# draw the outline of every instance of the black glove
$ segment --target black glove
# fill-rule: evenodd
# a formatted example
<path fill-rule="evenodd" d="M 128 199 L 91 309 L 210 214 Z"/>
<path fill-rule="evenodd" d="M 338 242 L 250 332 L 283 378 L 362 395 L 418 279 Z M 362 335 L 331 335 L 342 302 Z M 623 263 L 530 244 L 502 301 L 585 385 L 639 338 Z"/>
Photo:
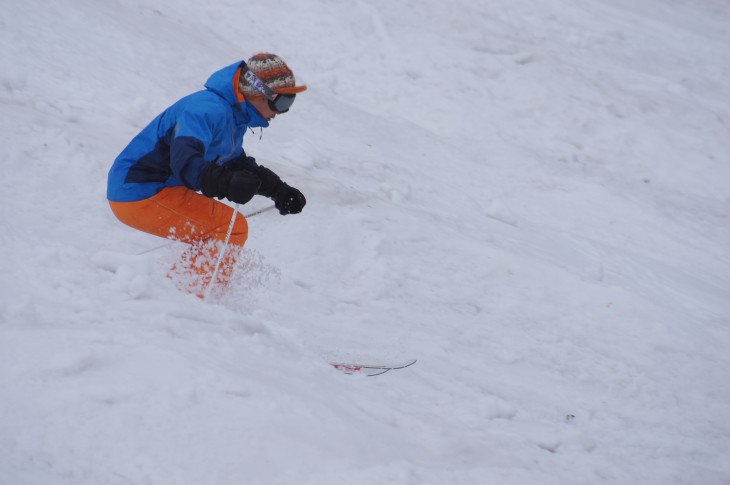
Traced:
<path fill-rule="evenodd" d="M 231 201 L 241 204 L 247 203 L 258 191 L 261 184 L 261 178 L 254 172 L 245 170 L 233 171 L 224 166 L 219 166 L 215 163 L 211 163 L 203 170 L 201 181 L 201 192 L 208 197 L 226 198 Z"/>
<path fill-rule="evenodd" d="M 263 166 L 258 166 L 255 171 L 261 181 L 257 194 L 271 198 L 275 202 L 275 206 L 279 211 L 281 215 L 293 214 L 300 213 L 306 204 L 306 200 L 303 194 L 298 190 L 285 183 L 271 170 Z"/>
<path fill-rule="evenodd" d="M 282 188 L 279 189 L 273 198 L 275 202 L 275 206 L 279 211 L 281 215 L 300 213 L 306 204 L 306 200 L 303 194 L 299 190 L 284 183 Z"/>
<path fill-rule="evenodd" d="M 256 161 L 254 157 L 247 156 L 245 152 L 238 157 L 232 160 L 225 163 L 226 168 L 232 171 L 246 170 L 250 171 L 254 171 L 257 167 Z"/>

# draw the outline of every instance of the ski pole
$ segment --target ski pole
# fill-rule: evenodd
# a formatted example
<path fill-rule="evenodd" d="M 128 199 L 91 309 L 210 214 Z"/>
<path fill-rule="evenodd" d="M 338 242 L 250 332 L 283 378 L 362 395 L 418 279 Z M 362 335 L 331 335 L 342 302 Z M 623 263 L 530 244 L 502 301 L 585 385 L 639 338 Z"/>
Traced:
<path fill-rule="evenodd" d="M 214 285 L 226 250 L 233 230 L 238 212 L 239 204 L 236 202 L 233 212 L 224 243 L 219 255 L 212 277 L 207 286 L 205 292 L 203 299 L 207 300 Z"/>
<path fill-rule="evenodd" d="M 260 214 L 271 210 L 275 208 L 275 204 L 271 206 L 267 207 L 251 213 L 243 216 L 247 219 Z"/>
<path fill-rule="evenodd" d="M 144 251 L 138 253 L 138 256 L 144 255 L 172 245 L 177 241 L 174 240 L 163 244 Z M 247 219 L 271 210 L 276 207 L 273 205 L 259 210 L 243 216 Z"/>

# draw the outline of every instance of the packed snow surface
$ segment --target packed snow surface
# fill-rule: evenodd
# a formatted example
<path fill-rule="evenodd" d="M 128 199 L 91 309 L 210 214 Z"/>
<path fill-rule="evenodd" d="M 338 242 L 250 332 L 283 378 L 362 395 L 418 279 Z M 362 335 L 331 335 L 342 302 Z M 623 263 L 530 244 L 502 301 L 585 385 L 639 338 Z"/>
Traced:
<path fill-rule="evenodd" d="M 729 484 L 730 478 L 730 65 L 730 4 L 723 0 L 438 0 L 374 1 L 93 0 L 3 2 L 0 12 L 0 164 L 0 483 L 6 485 L 104 484 L 434 484 Z M 310 88 L 270 128 L 246 135 L 245 149 L 307 195 L 303 214 L 283 217 L 272 211 L 250 218 L 250 236 L 229 294 L 208 302 L 177 291 L 164 275 L 182 249 L 177 243 L 149 252 L 166 241 L 129 229 L 114 218 L 105 199 L 106 174 L 113 160 L 135 134 L 173 101 L 200 88 L 211 72 L 262 50 L 280 54 Z M 327 361 L 387 363 L 417 358 L 416 366 L 370 378 L 339 374 Z M 245 214 L 271 204 L 261 197 L 242 207 Z"/>

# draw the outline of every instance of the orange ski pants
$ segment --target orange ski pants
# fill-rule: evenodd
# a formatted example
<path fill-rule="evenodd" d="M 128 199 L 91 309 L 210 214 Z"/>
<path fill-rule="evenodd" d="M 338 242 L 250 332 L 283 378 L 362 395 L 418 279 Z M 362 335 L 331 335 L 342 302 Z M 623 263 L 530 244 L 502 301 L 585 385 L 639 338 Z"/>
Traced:
<path fill-rule="evenodd" d="M 185 187 L 167 187 L 150 198 L 133 202 L 110 202 L 111 210 L 121 222 L 136 229 L 158 236 L 183 242 L 189 245 L 168 275 L 182 289 L 202 298 L 207 287 L 211 282 L 213 272 L 228 231 L 233 212 L 233 208 L 216 200 L 200 194 Z M 247 239 L 248 233 L 248 225 L 244 216 L 238 213 L 234 226 L 214 287 L 218 292 L 224 291 L 230 280 L 237 259 Z"/>

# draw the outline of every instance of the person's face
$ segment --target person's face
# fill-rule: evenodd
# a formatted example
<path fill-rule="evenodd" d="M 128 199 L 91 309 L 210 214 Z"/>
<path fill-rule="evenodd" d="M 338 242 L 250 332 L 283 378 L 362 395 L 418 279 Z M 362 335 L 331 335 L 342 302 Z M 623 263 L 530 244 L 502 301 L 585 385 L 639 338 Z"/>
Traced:
<path fill-rule="evenodd" d="M 262 97 L 258 97 L 256 98 L 250 98 L 249 101 L 263 118 L 264 118 L 268 121 L 274 119 L 277 113 L 271 109 L 266 98 Z"/>

